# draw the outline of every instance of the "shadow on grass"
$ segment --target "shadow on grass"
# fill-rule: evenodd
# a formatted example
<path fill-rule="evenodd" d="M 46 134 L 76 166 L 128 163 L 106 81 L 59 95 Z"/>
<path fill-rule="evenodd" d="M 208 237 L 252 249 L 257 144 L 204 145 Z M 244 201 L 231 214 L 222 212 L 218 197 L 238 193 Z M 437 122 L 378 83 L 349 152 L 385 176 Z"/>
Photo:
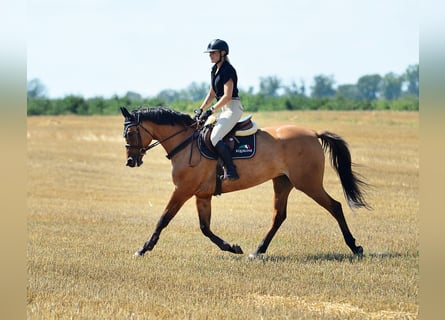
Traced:
<path fill-rule="evenodd" d="M 355 261 L 359 261 L 363 259 L 369 260 L 380 259 L 378 260 L 387 259 L 393 259 L 404 258 L 417 255 L 413 253 L 408 253 L 384 252 L 379 253 L 372 253 L 360 255 L 349 254 L 333 253 L 322 253 L 310 255 L 302 256 L 302 260 L 306 262 L 331 261 L 336 261 L 340 262 L 347 261 L 353 262 Z"/>
<path fill-rule="evenodd" d="M 363 254 L 362 256 L 346 253 L 320 253 L 304 255 L 260 255 L 254 258 L 247 257 L 244 255 L 238 255 L 220 256 L 217 258 L 224 260 L 241 261 L 246 259 L 252 261 L 259 261 L 273 263 L 300 263 L 323 262 L 358 262 L 364 259 L 367 260 L 384 260 L 404 258 L 414 258 L 419 256 L 418 252 L 397 253 L 395 252 L 382 252 L 376 253 Z"/>

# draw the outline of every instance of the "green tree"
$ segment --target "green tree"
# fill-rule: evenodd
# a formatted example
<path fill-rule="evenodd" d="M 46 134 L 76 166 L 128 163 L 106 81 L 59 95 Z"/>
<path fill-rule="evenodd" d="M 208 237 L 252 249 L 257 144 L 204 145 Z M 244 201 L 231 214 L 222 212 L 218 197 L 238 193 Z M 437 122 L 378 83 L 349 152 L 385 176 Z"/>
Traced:
<path fill-rule="evenodd" d="M 200 83 L 192 82 L 187 88 L 186 90 L 187 94 L 187 98 L 193 101 L 196 101 L 204 99 L 204 98 L 208 92 L 209 88 L 208 84 L 204 82 Z"/>
<path fill-rule="evenodd" d="M 404 76 L 405 80 L 408 84 L 407 89 L 407 93 L 419 96 L 419 66 L 420 65 L 416 64 L 414 65 L 410 65 L 406 70 Z"/>
<path fill-rule="evenodd" d="M 304 81 L 301 81 L 300 92 L 301 95 L 304 96 L 306 95 L 306 87 Z"/>
<path fill-rule="evenodd" d="M 61 104 L 64 111 L 69 113 L 78 114 L 87 114 L 88 112 L 88 105 L 85 100 L 82 96 L 70 95 L 69 95 L 62 99 Z"/>
<path fill-rule="evenodd" d="M 288 86 L 283 86 L 285 96 L 291 96 L 289 97 L 304 96 L 305 94 L 305 86 L 303 81 L 302 81 L 300 86 L 297 85 L 295 81 L 294 81 Z"/>
<path fill-rule="evenodd" d="M 159 92 L 156 97 L 159 99 L 166 101 L 167 103 L 171 103 L 176 100 L 178 100 L 180 99 L 180 95 L 178 91 L 171 89 L 166 89 Z"/>
<path fill-rule="evenodd" d="M 86 102 L 88 105 L 88 113 L 91 114 L 104 114 L 107 104 L 106 100 L 102 97 L 95 97 L 87 100 Z"/>
<path fill-rule="evenodd" d="M 33 99 L 39 98 L 43 98 L 47 95 L 47 90 L 45 86 L 41 81 L 40 79 L 36 78 L 33 79 L 27 82 L 27 97 Z"/>
<path fill-rule="evenodd" d="M 357 85 L 351 84 L 346 84 L 344 85 L 340 85 L 338 86 L 336 95 L 341 98 L 349 99 L 354 100 L 359 100 L 360 98 L 360 93 L 358 89 Z"/>
<path fill-rule="evenodd" d="M 126 99 L 133 101 L 140 101 L 142 100 L 142 96 L 138 93 L 131 91 L 127 91 L 126 95 L 125 96 Z"/>
<path fill-rule="evenodd" d="M 382 80 L 381 76 L 377 74 L 372 74 L 374 75 L 367 75 L 360 77 L 357 83 L 357 88 L 359 92 L 360 96 L 360 99 L 365 100 L 371 101 L 377 99 L 381 80 Z"/>
<path fill-rule="evenodd" d="M 336 92 L 333 86 L 335 82 L 333 76 L 318 75 L 314 77 L 314 86 L 311 87 L 311 97 L 316 98 L 328 98 L 334 96 Z"/>
<path fill-rule="evenodd" d="M 401 95 L 401 90 L 403 79 L 403 77 L 399 77 L 394 73 L 390 72 L 384 76 L 381 82 L 381 90 L 382 94 L 386 100 L 393 100 L 398 99 Z"/>
<path fill-rule="evenodd" d="M 286 96 L 294 97 L 299 95 L 299 89 L 296 83 L 294 81 L 288 86 L 283 86 L 284 92 Z"/>
<path fill-rule="evenodd" d="M 52 101 L 46 98 L 33 99 L 29 98 L 27 100 L 27 115 L 40 115 L 51 114 L 52 108 Z"/>
<path fill-rule="evenodd" d="M 278 91 L 281 87 L 282 83 L 281 79 L 275 76 L 271 76 L 267 77 L 260 77 L 259 93 L 262 95 L 269 97 L 274 97 L 278 96 Z"/>

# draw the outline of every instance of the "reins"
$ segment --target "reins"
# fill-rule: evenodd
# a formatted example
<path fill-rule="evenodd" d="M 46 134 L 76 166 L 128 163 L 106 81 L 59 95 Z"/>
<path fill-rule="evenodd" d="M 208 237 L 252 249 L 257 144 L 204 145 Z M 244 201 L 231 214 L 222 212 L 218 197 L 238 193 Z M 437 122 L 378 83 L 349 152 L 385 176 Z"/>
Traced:
<path fill-rule="evenodd" d="M 146 147 L 142 147 L 140 151 L 144 154 L 149 150 L 155 147 L 172 138 L 181 133 L 186 131 L 189 127 L 188 125 L 187 127 L 185 127 L 181 130 L 161 140 L 158 140 L 150 145 Z M 147 132 L 152 138 L 153 139 L 155 139 L 152 133 L 141 124 L 137 125 L 139 126 Z"/>

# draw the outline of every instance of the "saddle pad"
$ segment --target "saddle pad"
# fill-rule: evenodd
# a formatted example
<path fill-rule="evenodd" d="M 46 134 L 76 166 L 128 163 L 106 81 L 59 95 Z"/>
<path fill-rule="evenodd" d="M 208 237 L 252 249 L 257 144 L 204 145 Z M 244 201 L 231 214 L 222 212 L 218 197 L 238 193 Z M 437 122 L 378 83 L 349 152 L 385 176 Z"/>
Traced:
<path fill-rule="evenodd" d="M 232 159 L 246 159 L 251 158 L 255 155 L 256 145 L 256 134 L 248 136 L 236 136 L 234 148 L 231 152 L 232 156 Z M 199 136 L 198 141 L 198 147 L 202 155 L 207 158 L 213 160 L 217 160 L 218 156 L 215 152 L 211 151 L 205 144 L 201 136 Z"/>

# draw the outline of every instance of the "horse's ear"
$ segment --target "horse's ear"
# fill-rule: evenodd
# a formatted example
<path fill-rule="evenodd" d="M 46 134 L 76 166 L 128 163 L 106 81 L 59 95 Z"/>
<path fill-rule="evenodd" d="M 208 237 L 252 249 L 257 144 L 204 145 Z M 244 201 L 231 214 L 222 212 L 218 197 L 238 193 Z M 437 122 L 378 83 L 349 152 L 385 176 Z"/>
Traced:
<path fill-rule="evenodd" d="M 131 115 L 128 110 L 124 107 L 120 107 L 121 112 L 124 117 L 127 118 L 131 118 Z"/>

